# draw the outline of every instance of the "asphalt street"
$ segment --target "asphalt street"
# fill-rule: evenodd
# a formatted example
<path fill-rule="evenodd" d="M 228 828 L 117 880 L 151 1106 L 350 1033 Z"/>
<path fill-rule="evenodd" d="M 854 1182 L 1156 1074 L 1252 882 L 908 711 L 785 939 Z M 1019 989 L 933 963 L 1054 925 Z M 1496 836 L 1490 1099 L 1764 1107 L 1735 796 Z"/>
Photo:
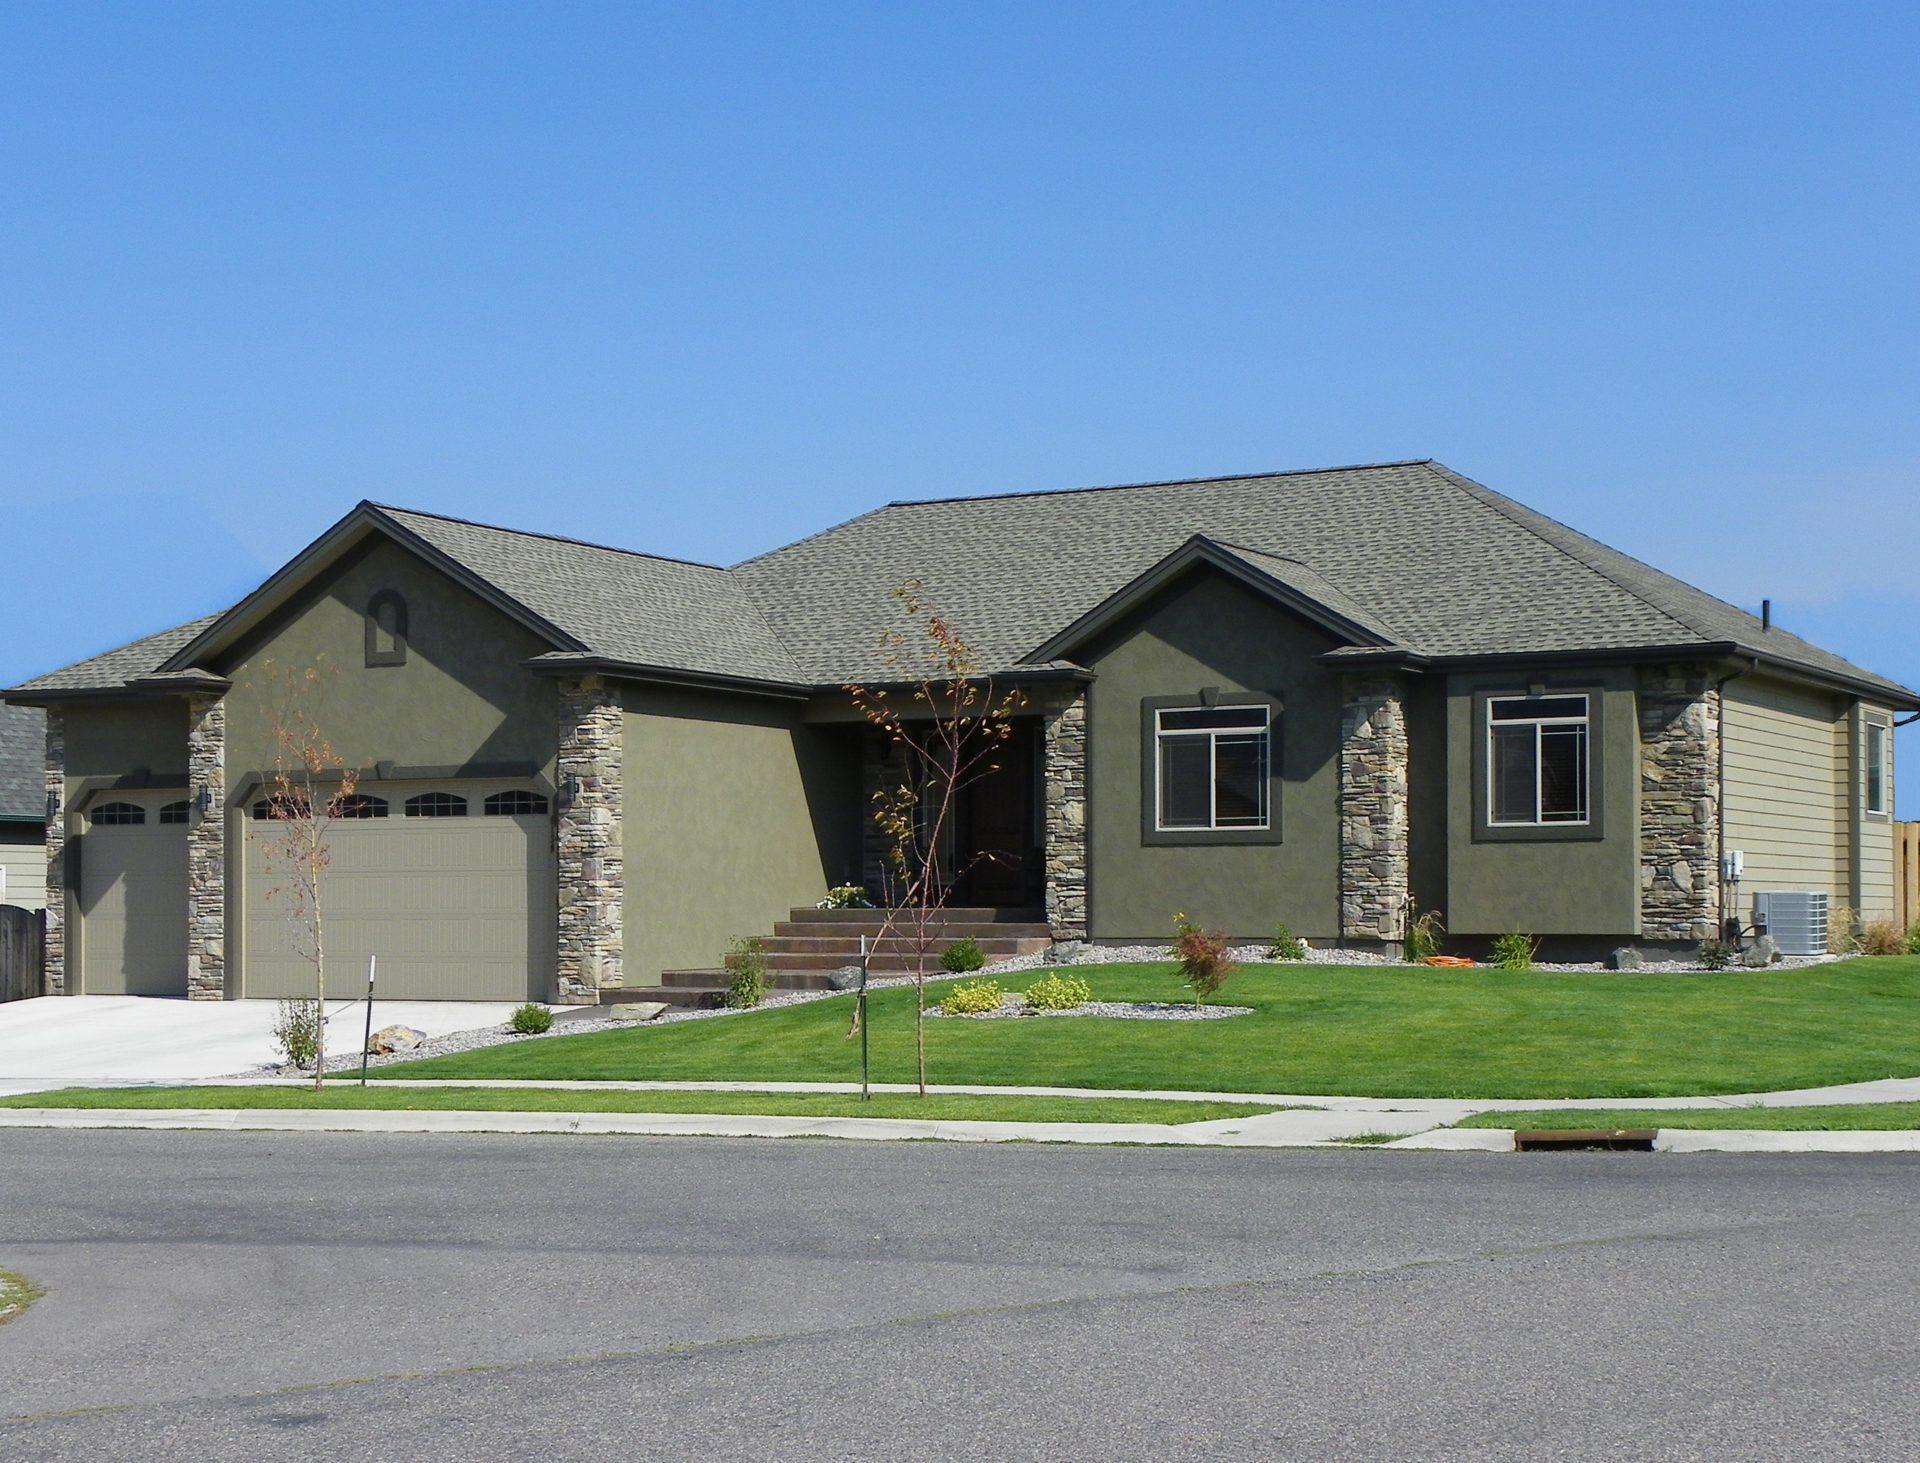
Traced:
<path fill-rule="evenodd" d="M 44 1286 L 44 1297 L 0 1332 L 0 1459 L 919 1458 L 1911 1457 L 1920 1453 L 1920 1159 L 1905 1156 L 1543 1155 L 1103 1149 L 791 1141 L 8 1131 L 0 1134 L 0 1265 Z"/>

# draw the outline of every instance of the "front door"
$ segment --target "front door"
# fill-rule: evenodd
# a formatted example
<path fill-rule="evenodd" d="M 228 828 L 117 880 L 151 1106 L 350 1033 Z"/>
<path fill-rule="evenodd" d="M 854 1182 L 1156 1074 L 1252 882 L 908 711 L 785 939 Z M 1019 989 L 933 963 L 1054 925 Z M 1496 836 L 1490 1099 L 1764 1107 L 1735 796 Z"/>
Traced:
<path fill-rule="evenodd" d="M 1029 725 L 1019 721 L 993 762 L 969 787 L 964 802 L 963 846 L 968 857 L 966 874 L 957 893 L 970 904 L 1003 908 L 1023 908 L 1034 901 L 1037 868 L 1034 797 L 1033 738 Z"/>

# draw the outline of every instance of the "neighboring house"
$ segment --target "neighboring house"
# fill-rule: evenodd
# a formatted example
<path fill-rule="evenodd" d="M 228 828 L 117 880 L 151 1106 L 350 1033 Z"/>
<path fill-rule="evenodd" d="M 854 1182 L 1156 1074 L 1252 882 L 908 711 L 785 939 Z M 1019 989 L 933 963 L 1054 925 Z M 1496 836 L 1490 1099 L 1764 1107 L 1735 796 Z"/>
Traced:
<path fill-rule="evenodd" d="M 1427 461 L 1354 468 L 890 505 L 728 570 L 363 503 L 234 608 L 27 682 L 7 694 L 49 713 L 48 990 L 271 997 L 307 988 L 260 853 L 263 778 L 274 770 L 268 664 L 332 663 L 322 718 L 343 759 L 361 770 L 362 818 L 337 827 L 329 937 L 345 988 L 376 952 L 389 995 L 593 1000 L 715 962 L 724 946 L 849 880 L 877 885 L 883 864 L 868 799 L 891 773 L 886 748 L 853 711 L 843 685 L 895 676 L 881 647 L 897 587 L 918 580 L 999 677 L 1031 698 L 995 774 L 961 800 L 956 859 L 984 853 L 953 894 L 964 905 L 1041 912 L 1057 938 L 1163 941 L 1176 911 L 1247 938 L 1283 922 L 1313 942 L 1394 943 L 1414 910 L 1438 908 L 1463 945 L 1518 928 L 1546 937 L 1550 954 L 1690 950 L 1761 889 L 1815 889 L 1871 914 L 1891 909 L 1892 721 L 1917 695 Z M 1721 849 L 1745 854 L 1738 893 L 1721 883 Z"/>
<path fill-rule="evenodd" d="M 0 704 L 0 903 L 38 911 L 44 904 L 46 863 L 45 842 L 45 716 L 38 708 Z"/>

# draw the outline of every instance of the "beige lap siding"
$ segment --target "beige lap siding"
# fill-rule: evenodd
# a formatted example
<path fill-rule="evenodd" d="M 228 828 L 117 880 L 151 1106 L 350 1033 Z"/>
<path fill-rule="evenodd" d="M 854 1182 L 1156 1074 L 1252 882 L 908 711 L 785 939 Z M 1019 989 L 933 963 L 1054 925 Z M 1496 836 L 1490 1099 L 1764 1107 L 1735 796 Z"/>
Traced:
<path fill-rule="evenodd" d="M 1848 897 L 1848 824 L 1845 817 L 1844 712 L 1840 698 L 1812 689 L 1756 677 L 1743 677 L 1726 685 L 1723 704 L 1726 751 L 1726 848 L 1744 853 L 1741 915 L 1744 920 L 1754 892 L 1790 890 L 1822 890 L 1843 901 Z"/>
<path fill-rule="evenodd" d="M 45 899 L 46 856 L 44 834 L 40 826 L 29 824 L 0 824 L 0 903 L 32 910 L 42 909 Z"/>

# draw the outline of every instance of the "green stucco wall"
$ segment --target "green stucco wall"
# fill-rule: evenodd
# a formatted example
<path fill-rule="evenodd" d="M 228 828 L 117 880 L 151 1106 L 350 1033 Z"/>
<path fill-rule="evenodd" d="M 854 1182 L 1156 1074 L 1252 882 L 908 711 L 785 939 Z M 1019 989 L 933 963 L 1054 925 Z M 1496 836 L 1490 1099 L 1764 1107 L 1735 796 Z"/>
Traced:
<path fill-rule="evenodd" d="M 557 737 L 557 703 L 554 683 L 524 670 L 522 661 L 551 647 L 536 636 L 436 569 L 382 537 L 357 550 L 216 666 L 235 683 L 227 698 L 229 783 L 279 764 L 270 714 L 276 694 L 268 662 L 287 668 L 323 665 L 315 717 L 344 763 L 368 768 L 384 760 L 415 768 L 459 768 L 510 763 L 529 764 L 550 779 Z M 365 662 L 364 615 L 369 598 L 382 589 L 398 590 L 408 608 L 408 652 L 404 665 L 368 667 Z"/>
<path fill-rule="evenodd" d="M 69 803 L 74 802 L 75 781 L 116 780 L 144 768 L 153 778 L 181 782 L 187 769 L 187 714 L 182 699 L 90 703 L 77 701 L 64 707 L 66 768 L 69 785 Z"/>
<path fill-rule="evenodd" d="M 1524 693 L 1540 675 L 1522 670 L 1498 676 L 1453 676 L 1446 685 L 1447 795 L 1446 923 L 1451 934 L 1490 935 L 1517 929 L 1537 935 L 1635 936 L 1639 931 L 1638 803 L 1640 787 L 1639 736 L 1633 671 L 1560 672 L 1547 679 L 1548 688 L 1598 691 L 1602 699 L 1602 744 L 1591 756 L 1602 777 L 1599 803 L 1604 837 L 1588 840 L 1501 842 L 1476 839 L 1472 759 L 1486 755 L 1483 734 L 1474 724 L 1474 695 L 1481 690 Z"/>
<path fill-rule="evenodd" d="M 626 986 L 653 985 L 662 970 L 714 968 L 734 936 L 767 935 L 791 907 L 815 902 L 829 885 L 857 877 L 861 809 L 857 728 L 802 724 L 799 705 L 635 685 L 625 691 L 623 840 L 626 884 L 623 907 Z"/>
<path fill-rule="evenodd" d="M 1176 911 L 1240 937 L 1269 938 L 1279 921 L 1311 940 L 1332 940 L 1338 929 L 1340 682 L 1312 661 L 1335 644 L 1326 634 L 1208 570 L 1177 584 L 1084 652 L 1097 677 L 1089 693 L 1089 932 L 1094 940 L 1168 940 Z M 1279 843 L 1145 847 L 1142 836 L 1142 698 L 1198 693 L 1203 687 L 1278 695 L 1285 705 L 1278 724 L 1282 778 L 1279 800 L 1282 839 Z"/>

